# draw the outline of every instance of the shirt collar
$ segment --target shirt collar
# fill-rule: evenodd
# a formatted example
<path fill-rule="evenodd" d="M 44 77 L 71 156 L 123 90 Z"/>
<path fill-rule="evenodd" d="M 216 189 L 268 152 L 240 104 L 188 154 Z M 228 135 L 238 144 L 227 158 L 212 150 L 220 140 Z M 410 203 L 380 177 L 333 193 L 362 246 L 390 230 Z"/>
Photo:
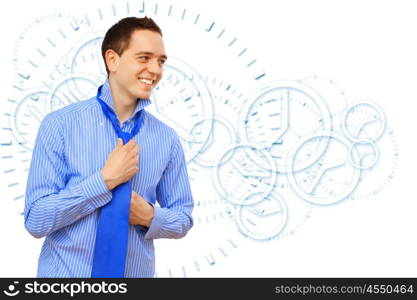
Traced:
<path fill-rule="evenodd" d="M 110 85 L 108 80 L 107 78 L 103 85 L 99 88 L 98 97 L 102 100 L 115 112 L 114 104 L 113 101 L 111 93 Z M 147 106 L 151 103 L 150 99 L 138 98 L 137 101 L 136 107 L 133 113 L 129 119 L 133 119 L 137 113 L 138 112 Z"/>

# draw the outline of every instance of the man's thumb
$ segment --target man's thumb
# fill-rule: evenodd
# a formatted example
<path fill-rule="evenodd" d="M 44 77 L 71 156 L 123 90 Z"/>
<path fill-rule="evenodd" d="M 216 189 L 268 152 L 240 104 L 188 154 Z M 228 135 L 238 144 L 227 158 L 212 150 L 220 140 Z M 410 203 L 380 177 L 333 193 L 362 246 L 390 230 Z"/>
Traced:
<path fill-rule="evenodd" d="M 123 146 L 123 142 L 121 138 L 119 138 L 117 139 L 117 143 L 116 147 L 119 148 Z"/>

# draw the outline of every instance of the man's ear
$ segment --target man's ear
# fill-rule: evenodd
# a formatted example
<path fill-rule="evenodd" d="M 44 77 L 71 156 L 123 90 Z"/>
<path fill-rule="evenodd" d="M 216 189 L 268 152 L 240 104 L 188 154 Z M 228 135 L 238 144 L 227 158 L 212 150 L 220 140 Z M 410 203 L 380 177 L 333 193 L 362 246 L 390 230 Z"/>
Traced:
<path fill-rule="evenodd" d="M 119 56 L 114 50 L 110 49 L 108 49 L 105 53 L 105 59 L 107 67 L 110 73 L 113 72 L 117 71 L 119 63 Z"/>

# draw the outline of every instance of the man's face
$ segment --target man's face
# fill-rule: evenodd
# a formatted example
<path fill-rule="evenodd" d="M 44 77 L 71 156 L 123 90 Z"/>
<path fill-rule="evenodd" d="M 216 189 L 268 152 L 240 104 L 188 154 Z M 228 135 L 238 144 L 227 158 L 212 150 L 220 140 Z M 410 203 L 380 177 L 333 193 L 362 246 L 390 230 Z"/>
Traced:
<path fill-rule="evenodd" d="M 110 73 L 117 85 L 120 92 L 127 95 L 131 98 L 150 98 L 152 89 L 155 87 L 162 77 L 163 65 L 165 63 L 166 57 L 163 40 L 159 33 L 147 30 L 137 30 L 132 33 L 128 48 L 119 57 L 113 50 L 113 57 L 108 62 L 108 66 Z"/>

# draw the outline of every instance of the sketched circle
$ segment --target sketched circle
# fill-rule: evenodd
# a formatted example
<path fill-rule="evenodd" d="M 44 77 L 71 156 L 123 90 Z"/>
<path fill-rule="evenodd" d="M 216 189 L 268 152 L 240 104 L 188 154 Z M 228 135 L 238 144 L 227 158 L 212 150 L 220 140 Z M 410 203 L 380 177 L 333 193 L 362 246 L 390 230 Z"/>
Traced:
<path fill-rule="evenodd" d="M 267 162 L 270 166 L 271 171 L 262 170 L 261 172 L 258 170 L 251 173 L 238 175 L 241 181 L 237 183 L 238 185 L 241 183 L 245 184 L 244 188 L 248 188 L 251 184 L 249 180 L 251 178 L 264 189 L 262 192 L 263 197 L 267 197 L 271 192 L 275 186 L 277 176 L 275 162 L 269 153 L 264 150 L 259 149 L 251 145 L 243 144 L 237 144 L 229 147 L 219 152 L 215 165 L 212 172 L 214 185 L 217 192 L 227 201 L 233 204 L 240 205 L 250 205 L 262 200 L 263 199 L 249 199 L 248 196 L 254 192 L 258 187 L 249 188 L 245 193 L 242 189 L 237 191 L 237 195 L 232 191 L 236 190 L 236 187 L 228 186 L 227 178 L 221 175 L 221 168 L 233 163 L 232 159 L 236 152 L 241 151 L 247 161 L 252 161 L 253 160 L 248 158 L 248 152 L 252 151 L 252 155 L 261 155 Z M 235 162 L 234 166 L 228 168 L 227 176 L 235 176 L 241 171 L 236 168 L 242 167 Z M 268 178 L 266 183 L 263 178 Z M 231 184 L 236 184 L 235 182 Z"/>
<path fill-rule="evenodd" d="M 302 83 L 295 81 L 273 81 L 262 85 L 250 94 L 243 105 L 239 119 L 239 137 L 242 143 L 250 144 L 273 153 L 273 149 L 278 148 L 279 155 L 273 156 L 277 161 L 277 170 L 282 173 L 286 172 L 286 166 L 288 153 L 300 137 L 313 131 L 317 131 L 331 133 L 332 127 L 332 122 L 326 102 L 322 98 L 314 89 Z M 294 171 L 303 169 L 313 163 L 322 154 L 326 147 L 326 142 L 324 139 L 322 144 L 318 144 L 312 156 L 302 158 L 295 164 Z M 299 113 L 308 114 L 309 119 L 290 119 L 295 114 L 301 114 Z M 303 128 L 303 132 L 299 132 L 299 129 L 293 130 L 296 125 Z M 261 161 L 256 161 L 260 166 L 266 169 L 266 166 L 263 166 Z M 280 140 L 284 142 L 283 146 L 277 142 Z M 251 132 L 250 127 L 254 128 L 255 132 Z M 259 113 L 263 114 L 257 120 Z M 298 111 L 293 108 L 298 106 Z M 306 122 L 309 122 L 307 127 Z M 251 113 L 255 109 L 257 110 Z"/>
<path fill-rule="evenodd" d="M 286 224 L 288 211 L 284 200 L 277 193 L 272 193 L 266 197 L 262 197 L 262 193 L 256 192 L 249 196 L 250 197 L 260 198 L 260 201 L 247 201 L 256 203 L 257 204 L 240 206 L 236 210 L 236 222 L 239 230 L 243 235 L 256 240 L 269 240 L 274 238 L 282 232 Z M 274 212 L 272 217 L 267 215 L 268 214 L 262 206 L 267 201 L 273 201 L 279 204 L 280 209 Z M 258 224 L 254 223 L 253 218 L 257 218 Z M 276 218 L 276 215 L 280 215 L 280 218 Z M 259 224 L 260 221 L 263 224 Z"/>
<path fill-rule="evenodd" d="M 328 147 L 325 152 L 325 154 L 314 162 L 314 164 L 302 170 L 303 174 L 308 174 L 308 169 L 317 165 L 321 165 L 320 160 L 326 155 L 333 143 L 340 143 L 346 150 L 341 157 L 345 157 L 348 162 L 349 149 L 352 149 L 352 152 L 357 158 L 360 157 L 355 148 L 351 148 L 351 142 L 343 136 L 335 133 L 331 135 L 325 132 L 321 133 L 314 133 L 306 137 L 295 146 L 287 166 L 289 184 L 297 195 L 306 201 L 318 205 L 328 205 L 336 203 L 343 200 L 353 192 L 360 180 L 360 169 L 352 167 L 350 174 L 349 184 L 340 192 L 336 194 L 331 193 L 332 195 L 328 197 L 320 197 L 315 195 L 314 190 L 309 192 L 302 188 L 297 180 L 296 176 L 300 176 L 300 172 L 294 172 L 294 162 L 296 159 L 297 153 L 309 142 L 315 139 L 328 139 Z M 305 178 L 304 183 L 308 182 Z M 321 176 L 325 174 L 322 172 Z M 321 178 L 319 175 L 319 181 Z M 346 178 L 342 179 L 346 181 Z"/>
<path fill-rule="evenodd" d="M 359 140 L 352 143 L 351 144 L 349 150 L 349 154 L 348 156 L 350 164 L 356 168 L 363 170 L 372 168 L 377 162 L 379 158 L 379 149 L 375 144 L 375 143 L 369 140 Z M 368 144 L 372 146 L 374 156 L 373 154 L 374 159 L 369 163 L 363 165 L 362 162 L 364 156 L 360 157 L 359 158 L 359 163 L 355 161 L 355 158 L 353 154 L 355 146 L 363 144 Z"/>
<path fill-rule="evenodd" d="M 377 140 L 381 137 L 385 130 L 386 126 L 386 118 L 384 113 L 380 106 L 373 102 L 368 100 L 363 100 L 352 103 L 348 106 L 343 112 L 341 120 L 341 127 L 345 136 L 349 138 L 350 140 L 355 141 L 363 140 L 363 138 L 358 137 L 349 130 L 353 126 L 348 126 L 347 121 L 350 113 L 352 113 L 361 106 L 368 106 L 372 108 L 377 114 L 380 118 L 380 125 L 377 130 L 373 137 L 367 138 L 369 140 L 373 142 Z"/>

